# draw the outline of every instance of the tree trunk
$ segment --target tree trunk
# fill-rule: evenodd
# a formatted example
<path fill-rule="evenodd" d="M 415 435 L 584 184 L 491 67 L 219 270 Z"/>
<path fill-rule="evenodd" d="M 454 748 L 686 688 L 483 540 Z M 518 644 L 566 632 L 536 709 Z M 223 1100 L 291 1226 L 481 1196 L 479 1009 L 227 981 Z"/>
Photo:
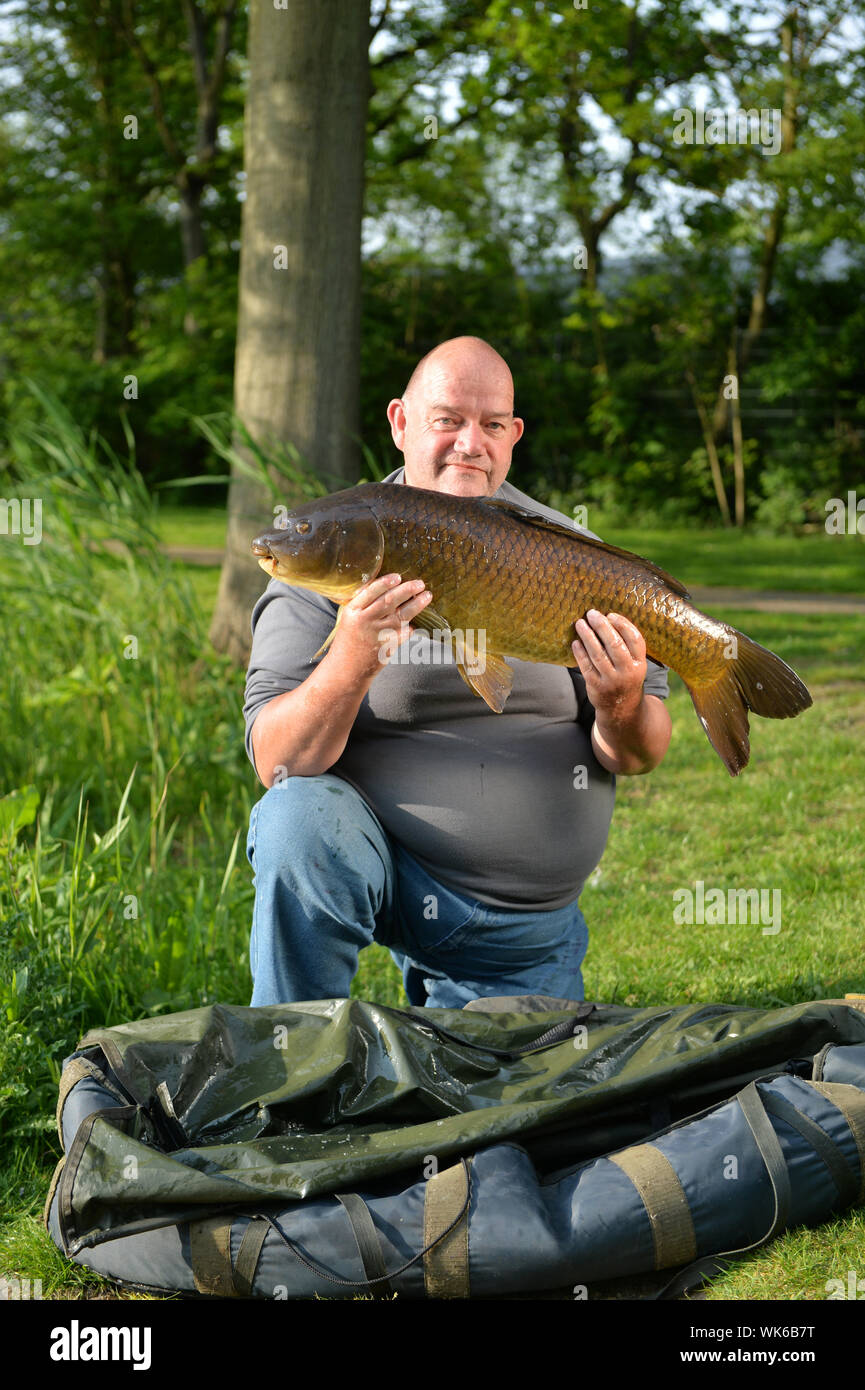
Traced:
<path fill-rule="evenodd" d="M 685 370 L 685 375 L 689 384 L 700 423 L 710 468 L 716 498 L 724 525 L 731 526 L 731 518 L 728 501 L 724 488 L 722 471 L 719 457 L 707 410 L 701 398 L 696 377 L 692 369 L 688 366 Z"/>
<path fill-rule="evenodd" d="M 783 183 L 779 188 L 767 222 L 757 280 L 752 295 L 748 324 L 740 346 L 738 371 L 740 384 L 751 356 L 752 349 L 762 333 L 765 325 L 769 298 L 790 201 Z M 781 154 L 786 156 L 795 148 L 798 123 L 797 97 L 799 80 L 794 68 L 794 26 L 796 13 L 794 9 L 781 26 L 781 47 L 784 58 Z M 713 428 L 716 441 L 726 432 L 730 403 L 725 395 L 723 381 L 717 395 L 713 418 Z"/>
<path fill-rule="evenodd" d="M 734 327 L 733 339 L 728 352 L 728 377 L 733 382 L 730 400 L 732 427 L 735 521 L 738 528 L 745 524 L 745 483 L 743 438 L 740 407 L 740 368 L 737 364 Z"/>
<path fill-rule="evenodd" d="M 245 120 L 246 199 L 243 211 L 238 330 L 235 370 L 235 414 L 263 450 L 282 444 L 294 445 L 311 471 L 354 481 L 359 470 L 360 240 L 368 80 L 369 0 L 286 0 L 287 9 L 274 9 L 273 0 L 250 0 L 249 83 Z M 250 610 L 263 588 L 263 575 L 249 552 L 252 537 L 273 522 L 269 491 L 231 470 L 226 554 L 210 637 L 215 646 L 242 664 L 248 659 Z M 235 437 L 235 449 L 246 458 L 241 439 Z"/>
<path fill-rule="evenodd" d="M 122 125 L 125 49 L 112 28 L 92 23 L 85 42 L 80 31 L 70 33 L 67 41 L 77 61 L 92 68 L 92 83 L 100 98 L 94 106 L 94 127 L 98 134 L 97 155 L 90 174 L 90 182 L 97 190 L 93 202 L 93 215 L 99 229 L 100 262 L 95 274 L 96 294 L 96 317 L 93 361 L 100 364 L 131 353 L 136 308 L 134 260 L 124 213 L 126 208 L 134 204 L 137 193 L 135 173 L 124 155 Z"/>

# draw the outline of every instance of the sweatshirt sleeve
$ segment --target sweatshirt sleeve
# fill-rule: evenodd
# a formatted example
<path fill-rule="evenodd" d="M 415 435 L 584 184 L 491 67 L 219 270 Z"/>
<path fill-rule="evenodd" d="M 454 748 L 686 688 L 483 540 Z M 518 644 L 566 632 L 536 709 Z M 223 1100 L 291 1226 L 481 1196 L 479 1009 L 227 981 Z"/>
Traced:
<path fill-rule="evenodd" d="M 326 640 L 336 621 L 337 606 L 319 595 L 287 585 L 279 580 L 272 580 L 256 603 L 252 615 L 252 645 L 246 681 L 244 709 L 246 751 L 254 767 L 251 737 L 252 727 L 259 712 L 270 700 L 300 685 L 315 669 L 314 655 Z"/>

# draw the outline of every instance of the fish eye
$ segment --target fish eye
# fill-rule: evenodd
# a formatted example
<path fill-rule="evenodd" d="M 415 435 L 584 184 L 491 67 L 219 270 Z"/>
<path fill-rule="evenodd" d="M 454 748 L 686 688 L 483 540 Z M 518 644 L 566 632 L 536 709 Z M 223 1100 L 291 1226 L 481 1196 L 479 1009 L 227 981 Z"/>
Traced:
<path fill-rule="evenodd" d="M 307 534 L 311 529 L 311 524 L 307 521 L 300 521 L 295 524 L 296 531 L 301 534 Z"/>

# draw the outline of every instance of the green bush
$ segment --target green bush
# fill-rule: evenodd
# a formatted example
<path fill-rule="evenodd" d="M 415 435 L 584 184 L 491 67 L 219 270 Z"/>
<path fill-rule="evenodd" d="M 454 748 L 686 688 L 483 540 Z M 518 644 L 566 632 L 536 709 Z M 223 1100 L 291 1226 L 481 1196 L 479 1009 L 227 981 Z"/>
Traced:
<path fill-rule="evenodd" d="M 755 509 L 754 515 L 757 526 L 774 534 L 788 534 L 796 531 L 806 520 L 806 498 L 793 472 L 782 465 L 775 465 L 763 471 L 760 476 L 760 488 L 762 496 Z"/>

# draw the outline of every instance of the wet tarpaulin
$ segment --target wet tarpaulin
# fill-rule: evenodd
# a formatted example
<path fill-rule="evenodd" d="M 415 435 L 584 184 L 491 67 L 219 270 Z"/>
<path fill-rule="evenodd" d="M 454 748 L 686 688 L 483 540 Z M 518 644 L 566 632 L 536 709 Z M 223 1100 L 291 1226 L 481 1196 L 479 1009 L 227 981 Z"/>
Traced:
<path fill-rule="evenodd" d="M 768 1011 L 721 1004 L 638 1009 L 586 1005 L 538 1013 L 387 1009 L 353 999 L 259 1008 L 216 1006 L 89 1033 L 64 1067 L 59 1112 L 65 1152 L 46 1208 L 53 1237 L 70 1256 L 129 1282 L 202 1292 L 289 1297 L 386 1286 L 407 1296 L 454 1296 L 550 1288 L 573 1281 L 678 1265 L 709 1252 L 746 1246 L 795 1222 L 821 1220 L 861 1199 L 865 1160 L 865 1014 L 842 1001 L 821 1001 Z M 747 1181 L 737 1183 L 735 1230 L 720 1209 L 731 1207 L 722 1184 L 707 1208 L 705 1163 L 737 1152 Z M 651 1217 L 659 1194 L 667 1204 L 664 1221 Z"/>

